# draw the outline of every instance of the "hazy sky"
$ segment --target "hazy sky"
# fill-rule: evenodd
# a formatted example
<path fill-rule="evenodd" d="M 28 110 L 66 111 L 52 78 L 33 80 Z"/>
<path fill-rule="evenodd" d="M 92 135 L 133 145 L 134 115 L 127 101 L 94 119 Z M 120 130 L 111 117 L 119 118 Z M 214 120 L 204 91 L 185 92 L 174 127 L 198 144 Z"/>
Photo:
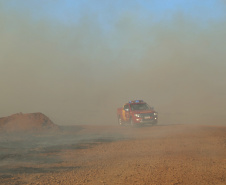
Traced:
<path fill-rule="evenodd" d="M 54 122 L 61 125 L 72 124 L 117 124 L 116 115 L 116 108 L 133 99 L 144 99 L 159 112 L 159 123 L 203 123 L 226 124 L 226 116 L 225 112 L 226 98 L 226 0 L 220 0 L 133 0 L 6 0 L 0 0 L 0 79 L 1 89 L 0 98 L 1 102 L 0 117 L 6 116 L 20 112 L 26 113 L 41 112 L 48 116 Z"/>

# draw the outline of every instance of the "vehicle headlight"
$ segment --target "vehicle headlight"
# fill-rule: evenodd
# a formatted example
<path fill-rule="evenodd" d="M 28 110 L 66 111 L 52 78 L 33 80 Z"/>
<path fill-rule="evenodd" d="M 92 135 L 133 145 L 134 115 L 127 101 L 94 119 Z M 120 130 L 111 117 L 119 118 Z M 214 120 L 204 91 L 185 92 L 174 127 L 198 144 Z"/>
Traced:
<path fill-rule="evenodd" d="M 154 115 L 157 116 L 157 112 L 155 112 Z"/>
<path fill-rule="evenodd" d="M 141 114 L 134 114 L 135 117 L 141 117 Z"/>

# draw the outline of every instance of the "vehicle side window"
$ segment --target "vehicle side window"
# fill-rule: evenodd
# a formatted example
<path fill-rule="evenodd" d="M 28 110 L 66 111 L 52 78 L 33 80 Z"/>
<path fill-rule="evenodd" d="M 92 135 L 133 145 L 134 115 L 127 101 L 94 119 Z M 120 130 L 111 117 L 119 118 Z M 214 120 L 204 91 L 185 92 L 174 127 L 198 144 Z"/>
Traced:
<path fill-rule="evenodd" d="M 124 108 L 125 111 L 129 111 L 129 105 L 125 105 Z"/>

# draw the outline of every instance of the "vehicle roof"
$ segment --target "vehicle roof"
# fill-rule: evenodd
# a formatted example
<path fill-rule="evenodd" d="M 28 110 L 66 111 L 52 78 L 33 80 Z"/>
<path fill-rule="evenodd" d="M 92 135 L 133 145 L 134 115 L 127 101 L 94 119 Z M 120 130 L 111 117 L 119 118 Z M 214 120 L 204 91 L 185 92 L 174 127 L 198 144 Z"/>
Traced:
<path fill-rule="evenodd" d="M 132 103 L 127 103 L 123 105 L 128 105 L 141 104 L 148 104 L 146 102 L 134 103 L 136 102 Z"/>

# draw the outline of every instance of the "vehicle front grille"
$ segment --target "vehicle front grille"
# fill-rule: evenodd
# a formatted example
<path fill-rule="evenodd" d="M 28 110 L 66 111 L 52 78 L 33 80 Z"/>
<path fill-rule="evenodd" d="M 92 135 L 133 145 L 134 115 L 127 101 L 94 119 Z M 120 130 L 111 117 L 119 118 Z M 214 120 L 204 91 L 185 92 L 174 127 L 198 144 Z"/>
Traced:
<path fill-rule="evenodd" d="M 154 113 L 145 113 L 141 114 L 142 117 L 151 116 L 149 117 L 154 117 Z"/>

